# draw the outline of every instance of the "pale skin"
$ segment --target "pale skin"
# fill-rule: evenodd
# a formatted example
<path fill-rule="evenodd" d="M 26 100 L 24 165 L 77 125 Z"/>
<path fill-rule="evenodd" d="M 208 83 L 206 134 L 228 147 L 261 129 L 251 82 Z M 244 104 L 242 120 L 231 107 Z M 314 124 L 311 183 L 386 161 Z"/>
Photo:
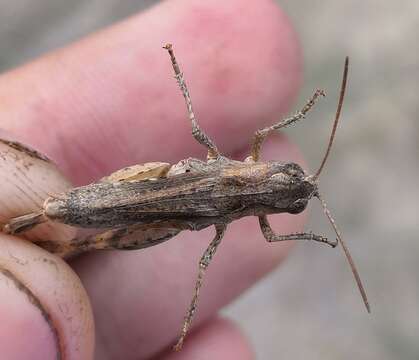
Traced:
<path fill-rule="evenodd" d="M 296 92 L 300 78 L 298 50 L 286 19 L 272 3 L 236 1 L 206 5 L 206 9 L 217 9 L 216 21 L 198 25 L 188 1 L 174 1 L 163 5 L 82 42 L 1 77 L 0 82 L 0 96 L 5 105 L 0 108 L 3 129 L 16 133 L 16 137 L 48 154 L 74 183 L 81 184 L 100 178 L 123 166 L 150 161 L 167 161 L 171 163 L 189 156 L 205 158 L 205 153 L 190 136 L 190 127 L 166 55 L 159 45 L 169 40 L 176 44 L 177 53 L 185 70 L 200 124 L 223 152 L 242 159 L 249 152 L 248 143 L 254 130 L 269 124 L 283 115 Z M 79 275 L 89 295 L 95 317 L 97 359 L 144 359 L 161 352 L 175 341 L 195 282 L 197 262 L 212 236 L 208 231 L 182 234 L 165 244 L 145 251 L 94 253 L 71 261 L 70 265 Z M 196 358 L 196 354 L 208 354 L 209 358 L 252 358 L 252 353 L 246 341 L 234 326 L 216 318 L 216 311 L 280 262 L 287 252 L 289 244 L 266 244 L 255 219 L 246 219 L 230 226 L 206 276 L 206 286 L 202 291 L 200 305 L 194 325 L 203 325 L 200 331 L 193 330 L 180 355 L 168 353 L 162 358 Z M 86 296 L 70 268 L 57 259 L 57 266 L 67 285 L 57 298 L 48 298 L 50 289 L 56 285 L 46 276 L 40 279 L 30 273 L 22 275 L 27 283 L 35 285 L 37 294 L 48 301 L 51 308 L 63 306 L 70 295 L 87 303 Z M 22 301 L 22 311 L 10 312 L 10 306 L 21 298 L 21 293 L 11 291 L 9 285 L 6 299 L 0 305 L 2 316 L 1 341 L 8 345 L 9 358 L 17 358 L 22 349 L 11 330 L 27 314 L 39 315 Z M 39 334 L 49 334 L 41 317 L 25 337 L 25 344 L 44 360 L 54 354 L 54 342 L 45 342 Z M 294 148 L 282 138 L 264 142 L 263 158 L 302 162 Z M 93 328 L 86 327 L 84 337 L 90 339 L 77 348 L 65 335 L 62 340 L 67 343 L 67 359 L 91 359 Z M 285 234 L 302 230 L 303 216 L 281 215 L 269 218 L 274 228 Z M 18 259 L 29 260 L 46 253 L 42 250 L 21 241 Z M 227 40 L 214 30 L 223 19 L 227 23 L 233 21 L 241 29 Z M 190 48 L 195 41 L 194 28 L 206 26 L 197 45 Z M 249 54 L 246 62 L 242 62 L 243 50 L 256 48 L 255 55 Z M 65 317 L 56 319 L 60 328 L 69 327 Z M 218 62 L 208 63 L 208 57 L 216 50 Z M 259 26 L 251 25 L 245 20 L 255 16 Z M 240 5 L 243 9 L 239 18 L 235 16 L 234 8 Z M 2 237 L 2 241 L 15 245 L 17 239 Z M 1 245 L 0 255 L 8 258 L 9 254 Z M 227 127 L 236 129 L 233 133 L 224 131 Z M 245 270 L 246 276 L 241 276 L 240 269 Z M 258 94 L 247 99 L 248 93 Z M 9 266 L 19 267 L 11 261 Z M 234 271 L 230 266 L 234 259 Z M 47 266 L 42 270 L 49 274 Z"/>

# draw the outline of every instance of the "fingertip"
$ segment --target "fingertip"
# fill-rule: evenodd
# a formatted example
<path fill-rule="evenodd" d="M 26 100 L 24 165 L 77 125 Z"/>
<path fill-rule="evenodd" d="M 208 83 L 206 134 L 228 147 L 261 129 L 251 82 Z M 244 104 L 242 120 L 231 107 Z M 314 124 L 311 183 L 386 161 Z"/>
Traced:
<path fill-rule="evenodd" d="M 94 338 L 94 329 L 92 313 L 89 301 L 79 279 L 65 262 L 45 251 L 26 241 L 6 235 L 0 235 L 0 287 L 2 295 L 0 310 L 2 320 L 0 324 L 0 347 L 2 351 L 2 358 L 13 359 L 82 359 L 91 360 L 93 356 Z"/>
<path fill-rule="evenodd" d="M 0 267 L 0 291 L 2 295 L 0 305 L 0 313 L 2 321 L 0 327 L 0 345 L 2 357 L 6 359 L 54 359 L 58 357 L 60 353 L 58 340 L 55 327 L 45 317 L 46 312 L 40 307 L 32 293 L 27 291 L 18 278 L 5 268 Z"/>

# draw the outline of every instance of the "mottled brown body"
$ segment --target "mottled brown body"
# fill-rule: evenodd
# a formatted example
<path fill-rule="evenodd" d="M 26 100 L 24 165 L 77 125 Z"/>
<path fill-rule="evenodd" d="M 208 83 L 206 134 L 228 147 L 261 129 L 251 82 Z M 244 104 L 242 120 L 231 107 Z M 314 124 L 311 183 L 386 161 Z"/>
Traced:
<path fill-rule="evenodd" d="M 162 178 L 137 181 L 102 182 L 76 188 L 57 196 L 46 199 L 44 213 L 49 219 L 84 228 L 109 228 L 124 227 L 139 224 L 161 227 L 170 227 L 176 225 L 179 229 L 200 230 L 211 225 L 229 223 L 234 220 L 246 216 L 288 212 L 297 213 L 302 211 L 316 190 L 315 184 L 308 179 L 299 165 L 292 163 L 283 164 L 275 162 L 263 163 L 237 162 L 222 157 L 208 164 L 194 159 L 188 161 L 201 165 L 197 168 L 190 167 L 185 173 L 172 175 Z"/>
<path fill-rule="evenodd" d="M 235 161 L 222 156 L 214 143 L 200 128 L 195 118 L 189 93 L 171 46 L 167 45 L 175 75 L 185 100 L 194 138 L 207 149 L 207 162 L 190 158 L 172 166 L 166 163 L 147 163 L 122 169 L 92 184 L 75 188 L 63 193 L 49 197 L 40 211 L 14 218 L 4 225 L 3 231 L 10 233 L 23 232 L 45 221 L 55 221 L 78 227 L 99 229 L 99 234 L 76 238 L 66 245 L 50 241 L 36 241 L 38 245 L 52 252 L 65 257 L 92 250 L 103 249 L 140 249 L 159 244 L 186 230 L 200 230 L 213 225 L 217 233 L 201 258 L 194 295 L 186 316 L 180 337 L 174 349 L 179 350 L 190 327 L 196 309 L 198 297 L 204 274 L 223 237 L 228 224 L 237 219 L 250 215 L 258 217 L 261 231 L 268 242 L 291 240 L 311 240 L 328 244 L 334 247 L 340 242 L 350 264 L 368 312 L 369 306 L 366 295 L 349 252 L 343 241 L 332 217 L 318 190 L 318 179 L 330 152 L 343 102 L 348 70 L 348 57 L 346 60 L 338 107 L 329 144 L 321 165 L 315 175 L 307 175 L 297 163 L 259 162 L 261 147 L 266 136 L 303 118 L 325 92 L 317 90 L 302 109 L 293 116 L 256 132 L 253 139 L 250 156 L 243 161 Z M 330 241 L 324 237 L 310 232 L 281 235 L 274 233 L 268 222 L 267 215 L 277 213 L 297 214 L 304 210 L 312 196 L 321 200 L 325 213 L 335 230 L 338 241 Z"/>

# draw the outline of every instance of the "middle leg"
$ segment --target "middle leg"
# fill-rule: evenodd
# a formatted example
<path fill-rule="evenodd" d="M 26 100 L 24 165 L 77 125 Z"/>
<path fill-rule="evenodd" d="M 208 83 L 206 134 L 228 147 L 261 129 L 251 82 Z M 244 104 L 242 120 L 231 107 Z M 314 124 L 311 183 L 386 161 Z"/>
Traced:
<path fill-rule="evenodd" d="M 260 156 L 260 152 L 261 146 L 264 140 L 268 135 L 274 131 L 287 126 L 305 117 L 306 113 L 312 108 L 320 96 L 325 96 L 324 90 L 317 89 L 313 95 L 308 101 L 302 109 L 291 117 L 283 120 L 271 126 L 258 130 L 255 134 L 252 142 L 250 158 L 254 161 L 258 161 Z"/>
<path fill-rule="evenodd" d="M 174 345 L 174 350 L 179 351 L 182 347 L 185 338 L 191 326 L 192 322 L 197 306 L 199 294 L 200 289 L 202 285 L 205 272 L 223 237 L 227 226 L 224 224 L 215 225 L 216 230 L 216 234 L 214 238 L 202 256 L 199 264 L 199 268 L 198 277 L 196 282 L 194 294 L 186 315 L 184 321 L 183 327 L 179 338 L 175 346 Z"/>

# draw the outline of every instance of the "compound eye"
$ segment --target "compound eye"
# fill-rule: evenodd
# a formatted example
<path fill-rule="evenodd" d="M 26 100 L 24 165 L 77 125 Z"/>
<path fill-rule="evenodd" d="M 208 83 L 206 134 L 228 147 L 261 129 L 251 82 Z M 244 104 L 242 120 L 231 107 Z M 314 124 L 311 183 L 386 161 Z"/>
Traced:
<path fill-rule="evenodd" d="M 296 214 L 300 213 L 306 208 L 308 201 L 305 199 L 301 199 L 297 200 L 289 207 L 288 212 L 291 214 Z"/>
<path fill-rule="evenodd" d="M 290 176 L 294 177 L 298 177 L 304 175 L 304 173 L 302 169 L 298 164 L 292 163 L 288 163 L 285 167 L 285 172 Z"/>

